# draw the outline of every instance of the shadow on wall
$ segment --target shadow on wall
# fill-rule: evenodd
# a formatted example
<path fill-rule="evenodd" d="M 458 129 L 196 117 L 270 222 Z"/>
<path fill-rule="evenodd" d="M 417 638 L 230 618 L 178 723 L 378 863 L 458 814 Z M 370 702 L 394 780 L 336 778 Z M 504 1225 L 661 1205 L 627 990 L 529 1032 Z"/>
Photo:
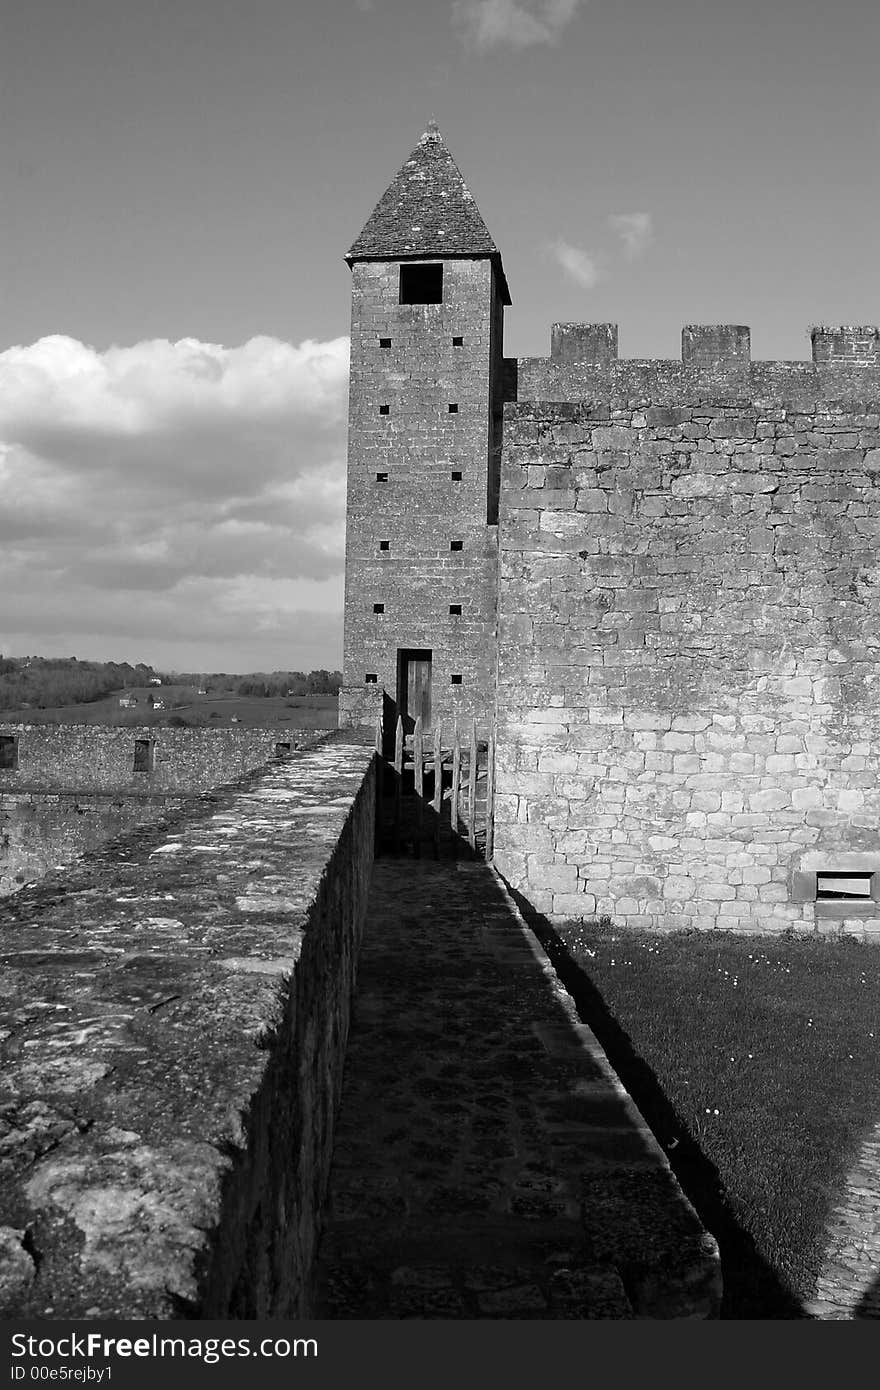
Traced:
<path fill-rule="evenodd" d="M 707 1229 L 715 1236 L 720 1249 L 724 1291 L 721 1319 L 800 1319 L 809 1317 L 797 1298 L 790 1292 L 758 1251 L 751 1236 L 739 1224 L 728 1205 L 718 1171 L 690 1135 L 651 1068 L 633 1049 L 629 1038 L 606 1007 L 602 995 L 567 950 L 546 918 L 534 911 L 525 898 L 510 889 L 524 917 L 539 938 L 562 981 L 574 1000 L 581 1018 L 594 1031 L 615 1070 L 655 1135 L 674 1133 L 683 1137 L 669 1158 L 673 1171 Z"/>

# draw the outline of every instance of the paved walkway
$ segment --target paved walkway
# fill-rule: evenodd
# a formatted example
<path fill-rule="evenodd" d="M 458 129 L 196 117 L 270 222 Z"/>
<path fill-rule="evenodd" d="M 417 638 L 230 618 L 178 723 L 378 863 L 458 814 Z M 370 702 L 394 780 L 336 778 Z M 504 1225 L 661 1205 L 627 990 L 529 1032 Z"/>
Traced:
<path fill-rule="evenodd" d="M 880 1124 L 862 1146 L 856 1163 L 847 1176 L 826 1228 L 827 1249 L 817 1283 L 816 1299 L 806 1307 L 810 1315 L 823 1320 L 880 1319 Z"/>
<path fill-rule="evenodd" d="M 484 864 L 383 859 L 376 864 L 359 971 L 324 1235 L 319 1256 L 314 1316 L 328 1318 L 605 1318 L 718 1316 L 720 1281 L 717 1248 L 679 1189 L 661 1150 L 615 1076 L 590 1030 L 583 1026 L 538 943 L 492 871 Z"/>

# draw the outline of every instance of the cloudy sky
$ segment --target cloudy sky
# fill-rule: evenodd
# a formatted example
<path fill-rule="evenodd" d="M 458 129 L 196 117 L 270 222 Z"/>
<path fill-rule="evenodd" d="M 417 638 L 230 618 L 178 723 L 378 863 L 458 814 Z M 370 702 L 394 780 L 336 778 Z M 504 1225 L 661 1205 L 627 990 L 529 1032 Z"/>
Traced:
<path fill-rule="evenodd" d="M 96 0 L 31 0 L 4 8 L 0 77 L 0 652 L 153 662 L 159 668 L 240 670 L 340 666 L 349 273 L 341 258 L 433 114 L 502 252 L 514 303 L 508 312 L 507 352 L 546 353 L 552 320 L 618 321 L 622 356 L 677 356 L 684 322 L 750 323 L 755 357 L 809 357 L 809 324 L 880 321 L 880 82 L 880 6 L 869 0 L 591 0 Z"/>

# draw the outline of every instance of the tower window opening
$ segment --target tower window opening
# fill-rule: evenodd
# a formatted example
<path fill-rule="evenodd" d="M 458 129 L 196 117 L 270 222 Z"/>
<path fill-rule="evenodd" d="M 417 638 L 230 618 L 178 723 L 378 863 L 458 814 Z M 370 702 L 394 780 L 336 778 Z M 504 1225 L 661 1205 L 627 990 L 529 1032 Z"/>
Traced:
<path fill-rule="evenodd" d="M 385 552 L 390 551 L 390 541 L 382 539 L 379 543 L 379 550 Z"/>
<path fill-rule="evenodd" d="M 451 685 L 462 685 L 462 675 L 458 673 L 453 673 L 450 678 Z"/>
<path fill-rule="evenodd" d="M 452 481 L 461 481 L 463 477 L 463 474 L 461 470 L 452 470 L 451 475 Z"/>
<path fill-rule="evenodd" d="M 373 684 L 377 683 L 377 673 L 365 673 L 364 679 L 366 684 Z"/>
<path fill-rule="evenodd" d="M 400 264 L 399 300 L 400 304 L 424 304 L 443 303 L 443 266 L 441 262 L 430 264 Z"/>
<path fill-rule="evenodd" d="M 463 540 L 450 540 L 450 552 L 461 552 L 463 549 Z"/>
<path fill-rule="evenodd" d="M 376 483 L 383 483 L 387 482 L 388 478 L 387 472 L 376 472 Z"/>
<path fill-rule="evenodd" d="M 455 414 L 459 412 L 459 407 L 457 403 L 448 403 L 448 413 Z"/>
<path fill-rule="evenodd" d="M 385 611 L 385 607 L 384 603 L 375 603 L 373 606 L 373 610 L 374 614 L 383 614 Z"/>
<path fill-rule="evenodd" d="M 390 406 L 387 404 L 382 404 L 379 408 L 379 414 L 382 416 L 386 416 L 390 414 Z"/>
<path fill-rule="evenodd" d="M 381 349 L 390 349 L 392 345 L 392 341 L 390 337 L 379 337 L 379 345 Z"/>
<path fill-rule="evenodd" d="M 463 336 L 452 336 L 452 343 L 453 347 L 462 347 L 464 342 Z"/>
<path fill-rule="evenodd" d="M 449 614 L 456 616 L 461 615 L 462 611 L 462 603 L 453 603 L 449 605 Z"/>

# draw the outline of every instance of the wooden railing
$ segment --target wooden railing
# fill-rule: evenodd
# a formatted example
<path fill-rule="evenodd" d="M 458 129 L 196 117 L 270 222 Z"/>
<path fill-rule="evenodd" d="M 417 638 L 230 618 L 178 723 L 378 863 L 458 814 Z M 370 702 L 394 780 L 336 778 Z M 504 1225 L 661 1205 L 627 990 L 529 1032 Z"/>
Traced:
<path fill-rule="evenodd" d="M 493 850 L 494 762 L 494 731 L 485 739 L 478 738 L 476 721 L 472 719 L 463 744 L 458 722 L 454 726 L 452 742 L 444 746 L 443 728 L 439 723 L 428 733 L 423 732 L 421 719 L 417 720 L 412 733 L 405 736 L 402 718 L 398 717 L 395 729 L 393 758 L 384 759 L 390 775 L 379 778 L 384 790 L 379 819 L 396 853 L 408 843 L 417 855 L 430 846 L 438 858 L 448 846 L 456 854 L 466 841 L 472 853 L 491 859 Z M 386 744 L 381 716 L 376 725 L 376 751 L 383 757 Z"/>

